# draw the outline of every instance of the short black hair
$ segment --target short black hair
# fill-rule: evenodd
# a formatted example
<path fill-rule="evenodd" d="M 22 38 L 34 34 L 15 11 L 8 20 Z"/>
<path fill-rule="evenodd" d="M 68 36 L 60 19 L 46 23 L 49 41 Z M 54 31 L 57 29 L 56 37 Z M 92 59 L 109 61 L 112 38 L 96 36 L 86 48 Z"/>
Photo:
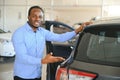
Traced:
<path fill-rule="evenodd" d="M 28 17 L 30 14 L 31 10 L 35 8 L 40 9 L 44 14 L 44 10 L 39 6 L 34 6 L 30 7 L 30 8 L 28 12 Z"/>

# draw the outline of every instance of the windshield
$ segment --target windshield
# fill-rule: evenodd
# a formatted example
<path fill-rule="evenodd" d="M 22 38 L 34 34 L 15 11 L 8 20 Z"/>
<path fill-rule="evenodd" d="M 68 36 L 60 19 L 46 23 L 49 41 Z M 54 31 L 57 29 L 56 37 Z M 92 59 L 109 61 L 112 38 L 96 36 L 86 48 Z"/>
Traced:
<path fill-rule="evenodd" d="M 85 32 L 78 46 L 76 59 L 79 60 L 91 61 L 92 63 L 92 59 L 94 63 L 95 62 L 99 63 L 100 61 L 107 63 L 120 63 L 120 29 L 116 28 L 117 29 L 113 28 L 115 29 L 102 28 L 104 29 L 97 29 L 93 31 L 94 30 L 89 30 L 89 32 Z"/>

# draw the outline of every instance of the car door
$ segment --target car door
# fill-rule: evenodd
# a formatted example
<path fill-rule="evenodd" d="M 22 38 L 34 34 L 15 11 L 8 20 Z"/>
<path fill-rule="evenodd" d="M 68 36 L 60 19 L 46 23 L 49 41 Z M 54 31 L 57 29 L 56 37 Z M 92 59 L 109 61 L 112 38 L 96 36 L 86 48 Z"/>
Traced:
<path fill-rule="evenodd" d="M 75 38 L 74 38 L 70 40 L 65 42 L 51 42 L 47 41 L 46 44 L 47 53 L 52 52 L 53 52 L 53 56 L 60 56 L 66 58 L 68 58 L 71 52 L 73 47 L 74 47 Z M 69 31 L 73 31 L 74 29 L 70 26 L 61 22 L 55 21 L 45 21 L 45 27 L 46 29 L 51 31 L 52 32 L 59 34 L 61 34 Z M 47 65 L 47 80 L 55 80 L 55 75 L 57 67 L 61 62 L 56 62 L 58 63 L 52 63 Z"/>

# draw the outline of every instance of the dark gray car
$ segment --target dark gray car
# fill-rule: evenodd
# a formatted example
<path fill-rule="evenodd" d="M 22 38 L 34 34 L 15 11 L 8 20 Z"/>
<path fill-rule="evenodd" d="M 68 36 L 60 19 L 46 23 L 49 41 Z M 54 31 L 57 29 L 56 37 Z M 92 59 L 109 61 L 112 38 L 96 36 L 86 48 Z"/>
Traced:
<path fill-rule="evenodd" d="M 95 22 L 91 25 L 87 26 L 79 36 L 79 39 L 78 39 L 75 47 L 68 59 L 62 63 L 58 67 L 56 74 L 56 80 L 120 80 L 120 19 L 111 19 L 107 20 L 100 20 Z"/>

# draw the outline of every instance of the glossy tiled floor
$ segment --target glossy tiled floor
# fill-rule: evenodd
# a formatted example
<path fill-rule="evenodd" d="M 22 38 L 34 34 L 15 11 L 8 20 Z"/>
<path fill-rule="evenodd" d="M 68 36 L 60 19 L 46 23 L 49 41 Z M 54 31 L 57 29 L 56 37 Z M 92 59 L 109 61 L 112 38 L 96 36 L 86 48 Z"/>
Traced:
<path fill-rule="evenodd" d="M 13 80 L 13 66 L 14 58 L 5 59 L 5 62 L 3 59 L 2 60 L 0 56 L 0 80 Z M 46 71 L 47 65 L 45 64 L 41 65 L 43 66 L 42 71 L 42 80 L 46 80 L 46 73 L 47 75 Z M 44 51 L 44 57 L 46 54 L 45 55 L 46 52 L 46 48 Z"/>
<path fill-rule="evenodd" d="M 2 63 L 0 60 L 0 80 L 13 80 L 13 65 L 14 59 L 10 60 L 12 59 L 8 60 L 7 59 L 7 63 L 6 61 L 2 61 Z M 42 70 L 43 74 L 42 72 L 42 80 L 46 80 L 46 69 L 47 65 L 45 64 L 44 63 Z"/>
<path fill-rule="evenodd" d="M 13 80 L 13 61 L 9 61 L 11 62 L 4 62 L 0 63 L 0 80 Z"/>

